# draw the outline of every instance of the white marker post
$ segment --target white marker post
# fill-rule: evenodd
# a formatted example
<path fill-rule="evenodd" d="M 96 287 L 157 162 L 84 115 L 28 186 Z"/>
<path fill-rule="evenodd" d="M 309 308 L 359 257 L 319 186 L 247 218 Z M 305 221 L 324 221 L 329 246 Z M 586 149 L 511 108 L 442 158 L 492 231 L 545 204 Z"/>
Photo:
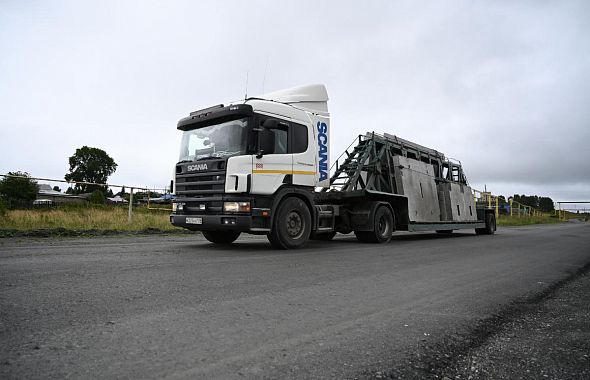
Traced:
<path fill-rule="evenodd" d="M 131 223 L 132 219 L 132 213 L 133 195 L 133 188 L 130 188 L 129 208 L 128 211 L 128 223 Z"/>

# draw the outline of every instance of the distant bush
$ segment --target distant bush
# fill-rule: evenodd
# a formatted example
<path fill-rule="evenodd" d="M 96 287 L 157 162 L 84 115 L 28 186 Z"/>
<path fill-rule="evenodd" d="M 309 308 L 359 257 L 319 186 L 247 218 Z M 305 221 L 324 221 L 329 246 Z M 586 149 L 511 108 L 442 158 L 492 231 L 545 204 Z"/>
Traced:
<path fill-rule="evenodd" d="M 100 190 L 96 190 L 92 192 L 89 198 L 90 203 L 95 204 L 105 204 L 105 197 L 102 191 Z"/>

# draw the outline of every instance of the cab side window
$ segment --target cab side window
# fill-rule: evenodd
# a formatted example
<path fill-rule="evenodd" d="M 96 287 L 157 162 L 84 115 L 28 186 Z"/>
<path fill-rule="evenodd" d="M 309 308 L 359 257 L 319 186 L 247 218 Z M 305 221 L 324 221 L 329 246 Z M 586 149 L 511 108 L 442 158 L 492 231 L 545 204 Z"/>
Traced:
<path fill-rule="evenodd" d="M 279 129 L 272 129 L 271 131 L 274 133 L 275 137 L 275 144 L 274 153 L 277 154 L 284 154 L 288 153 L 288 134 L 287 130 Z"/>
<path fill-rule="evenodd" d="M 290 127 L 291 135 L 291 146 L 290 153 L 302 153 L 306 151 L 308 146 L 308 134 L 307 127 L 301 124 L 291 123 L 291 129 Z"/>
<path fill-rule="evenodd" d="M 274 154 L 302 153 L 308 150 L 308 128 L 304 125 L 299 124 L 283 120 L 276 120 L 279 122 L 269 129 L 268 125 L 266 128 L 274 134 L 274 139 L 275 143 L 274 150 Z M 262 119 L 260 123 L 261 128 L 268 119 Z"/>

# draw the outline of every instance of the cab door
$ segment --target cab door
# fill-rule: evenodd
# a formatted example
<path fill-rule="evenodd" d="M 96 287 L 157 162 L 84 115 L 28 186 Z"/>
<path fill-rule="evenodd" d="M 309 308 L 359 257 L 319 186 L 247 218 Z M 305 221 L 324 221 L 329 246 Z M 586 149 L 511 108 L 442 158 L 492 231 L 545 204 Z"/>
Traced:
<path fill-rule="evenodd" d="M 292 183 L 296 185 L 308 186 L 313 187 L 316 183 L 316 177 L 317 173 L 313 132 L 310 126 L 294 122 L 292 122 L 289 131 L 289 152 L 292 153 L 293 165 L 293 170 Z"/>
<path fill-rule="evenodd" d="M 251 194 L 263 194 L 267 195 L 272 194 L 286 181 L 287 176 L 292 176 L 293 172 L 293 161 L 292 154 L 289 153 L 289 135 L 290 121 L 270 117 L 258 119 L 258 154 L 252 155 L 252 175 Z M 271 152 L 266 152 L 260 147 L 266 147 Z"/>

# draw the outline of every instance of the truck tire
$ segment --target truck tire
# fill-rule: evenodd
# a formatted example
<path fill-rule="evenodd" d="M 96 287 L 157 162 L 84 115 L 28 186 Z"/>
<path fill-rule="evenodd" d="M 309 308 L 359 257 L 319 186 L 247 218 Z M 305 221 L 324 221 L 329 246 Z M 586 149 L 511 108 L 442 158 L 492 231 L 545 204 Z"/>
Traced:
<path fill-rule="evenodd" d="M 374 231 L 355 231 L 355 235 L 360 242 L 373 243 L 386 243 L 390 241 L 393 232 L 395 228 L 393 215 L 388 207 L 384 206 L 380 206 L 374 214 Z"/>
<path fill-rule="evenodd" d="M 217 244 L 231 244 L 240 236 L 240 232 L 232 231 L 202 231 L 203 236 L 210 242 Z"/>
<path fill-rule="evenodd" d="M 475 229 L 476 234 L 481 235 L 481 234 L 490 235 L 494 234 L 496 230 L 496 218 L 494 213 L 490 212 L 489 212 L 485 214 L 485 227 L 483 228 L 479 228 Z"/>
<path fill-rule="evenodd" d="M 310 236 L 310 240 L 314 240 L 327 241 L 331 240 L 335 237 L 336 233 L 337 232 L 326 232 L 322 233 L 312 232 Z"/>
<path fill-rule="evenodd" d="M 288 197 L 281 202 L 273 220 L 273 224 L 270 235 L 266 235 L 274 249 L 295 249 L 303 247 L 307 242 L 310 236 L 311 230 L 311 217 L 309 209 L 302 199 L 294 197 Z"/>

